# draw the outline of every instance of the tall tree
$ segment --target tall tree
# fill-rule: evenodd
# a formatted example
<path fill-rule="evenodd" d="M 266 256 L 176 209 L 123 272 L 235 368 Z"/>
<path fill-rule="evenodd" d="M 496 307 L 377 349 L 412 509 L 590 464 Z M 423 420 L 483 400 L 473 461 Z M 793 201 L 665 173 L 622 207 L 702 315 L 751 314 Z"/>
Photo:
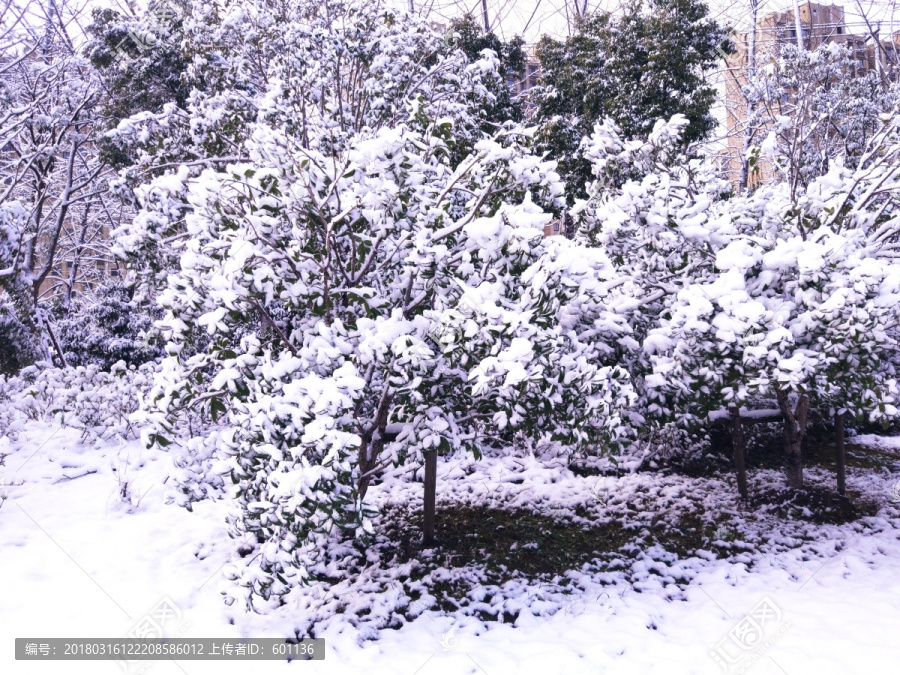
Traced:
<path fill-rule="evenodd" d="M 452 21 L 446 37 L 446 43 L 452 49 L 459 49 L 473 62 L 479 61 L 485 48 L 493 51 L 499 60 L 498 70 L 500 77 L 487 83 L 494 100 L 484 111 L 485 131 L 492 134 L 501 123 L 508 121 L 520 122 L 523 117 L 522 106 L 510 81 L 520 81 L 525 73 L 527 59 L 524 40 L 518 35 L 507 41 L 501 40 L 494 32 L 486 31 L 472 14 L 467 14 Z"/>
<path fill-rule="evenodd" d="M 597 122 L 609 117 L 628 138 L 646 138 L 657 120 L 681 114 L 689 121 L 682 138 L 685 145 L 707 136 L 717 124 L 710 112 L 716 96 L 713 86 L 706 81 L 705 75 L 718 58 L 719 50 L 731 51 L 725 29 L 708 16 L 708 7 L 700 0 L 633 0 L 617 15 L 600 11 L 582 18 L 574 35 L 561 42 L 545 36 L 538 44 L 542 85 L 536 97 L 536 120 L 541 126 L 541 147 L 559 162 L 560 172 L 567 184 L 569 203 L 587 196 L 586 187 L 592 177 L 590 165 L 578 151 L 583 139 L 590 135 Z"/>
<path fill-rule="evenodd" d="M 41 3 L 27 3 L 17 10 L 20 19 L 6 32 L 0 64 L 0 291 L 13 323 L 29 336 L 36 354 L 47 355 L 54 336 L 37 303 L 44 292 L 57 286 L 68 288 L 68 298 L 81 269 L 82 274 L 90 268 L 85 257 L 96 252 L 96 240 L 113 222 L 115 210 L 106 202 L 108 169 L 96 151 L 95 139 L 100 91 L 98 77 L 79 53 L 77 36 L 67 33 L 79 9 L 58 2 L 50 10 Z"/>

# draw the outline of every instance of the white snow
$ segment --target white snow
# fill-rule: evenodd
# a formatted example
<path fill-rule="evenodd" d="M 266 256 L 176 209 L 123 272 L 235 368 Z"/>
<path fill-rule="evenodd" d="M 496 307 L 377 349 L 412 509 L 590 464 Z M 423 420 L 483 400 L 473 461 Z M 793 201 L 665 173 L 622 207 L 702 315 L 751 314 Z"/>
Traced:
<path fill-rule="evenodd" d="M 878 449 L 894 451 L 900 453 L 900 436 L 883 436 L 872 434 L 860 434 L 849 438 L 848 442 L 856 445 L 873 447 Z"/>
<path fill-rule="evenodd" d="M 817 539 L 805 548 L 787 532 L 781 549 L 743 562 L 716 560 L 712 554 L 680 561 L 651 549 L 636 556 L 630 584 L 623 573 L 570 572 L 581 592 L 561 596 L 542 584 L 510 584 L 507 603 L 523 608 L 514 625 L 480 621 L 463 613 L 441 614 L 431 608 L 397 630 L 356 630 L 339 616 L 325 622 L 326 660 L 293 665 L 291 672 L 415 674 L 472 673 L 723 673 L 711 653 L 756 655 L 749 673 L 881 673 L 896 655 L 896 637 L 900 631 L 900 512 L 890 501 L 890 480 L 850 469 L 849 486 L 886 502 L 877 516 L 843 526 L 819 526 Z M 169 468 L 166 456 L 108 442 L 96 448 L 80 442 L 76 431 L 34 422 L 13 438 L 0 439 L 5 500 L 0 508 L 0 546 L 5 582 L 0 614 L 0 662 L 4 673 L 113 673 L 119 669 L 113 662 L 19 663 L 12 660 L 13 637 L 123 637 L 158 601 L 169 597 L 183 614 L 169 633 L 190 637 L 283 636 L 306 609 L 313 612 L 315 589 L 295 589 L 283 609 L 258 615 L 222 603 L 223 567 L 234 559 L 238 543 L 226 537 L 223 503 L 201 502 L 190 512 L 163 503 L 161 482 Z M 474 504 L 548 505 L 565 510 L 582 500 L 639 501 L 646 495 L 672 503 L 673 513 L 687 507 L 683 497 L 692 490 L 707 491 L 717 501 L 734 487 L 712 480 L 705 487 L 686 478 L 642 474 L 581 478 L 556 465 L 529 458 L 441 463 L 438 490 L 441 499 L 469 494 Z M 765 600 L 781 613 L 765 627 L 766 650 L 741 652 L 727 638 L 730 631 Z M 247 673 L 288 672 L 283 663 L 153 662 L 150 673 Z M 376 490 L 375 500 L 413 498 L 422 485 L 389 481 Z M 899 440 L 857 435 L 852 442 L 900 448 Z M 137 505 L 117 498 L 124 479 Z M 665 579 L 671 574 L 689 578 L 683 591 Z M 385 593 L 356 598 L 365 603 L 392 601 Z M 745 672 L 746 658 L 727 672 Z M 810 480 L 826 480 L 810 469 Z M 361 585 L 343 590 L 360 595 Z M 761 476 L 758 486 L 777 475 Z"/>

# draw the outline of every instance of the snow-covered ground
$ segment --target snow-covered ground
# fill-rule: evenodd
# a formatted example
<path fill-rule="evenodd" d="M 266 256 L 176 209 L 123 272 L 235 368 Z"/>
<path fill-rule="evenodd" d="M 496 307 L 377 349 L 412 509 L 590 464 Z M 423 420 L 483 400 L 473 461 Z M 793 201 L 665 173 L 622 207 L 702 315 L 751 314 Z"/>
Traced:
<path fill-rule="evenodd" d="M 848 443 L 891 451 L 900 454 L 900 436 L 881 436 L 873 434 L 862 434 L 850 438 Z"/>
<path fill-rule="evenodd" d="M 401 675 L 545 673 L 696 673 L 743 672 L 797 675 L 889 672 L 895 662 L 900 624 L 900 514 L 892 486 L 900 477 L 895 471 L 850 469 L 849 486 L 878 502 L 877 514 L 844 525 L 771 528 L 772 519 L 749 524 L 737 514 L 741 538 L 768 542 L 747 553 L 716 560 L 712 554 L 677 560 L 643 552 L 636 555 L 629 576 L 579 572 L 569 575 L 583 590 L 565 597 L 542 585 L 510 584 L 506 596 L 521 609 L 514 624 L 482 621 L 463 611 L 448 615 L 427 609 L 399 628 L 370 632 L 337 614 L 322 624 L 328 652 L 325 661 L 297 663 L 155 662 L 143 672 L 200 674 L 241 672 L 380 673 Z M 0 621 L 0 673 L 122 673 L 114 662 L 25 663 L 13 661 L 13 637 L 123 637 L 166 598 L 181 614 L 169 620 L 165 633 L 187 637 L 281 636 L 290 634 L 316 589 L 291 594 L 285 607 L 266 614 L 248 614 L 236 603 L 229 608 L 222 602 L 223 568 L 236 559 L 237 543 L 226 535 L 224 503 L 200 503 L 192 513 L 163 502 L 166 456 L 142 451 L 136 442 L 125 446 L 82 444 L 76 431 L 32 423 L 14 438 L 0 438 L 0 480 L 6 497 L 0 509 L 0 567 L 4 571 Z M 527 459 L 441 465 L 439 493 L 483 505 L 493 498 L 510 505 L 561 509 L 580 501 L 625 503 L 644 498 L 676 512 L 692 499 L 722 500 L 734 488 L 721 480 L 705 482 L 651 474 L 583 478 Z M 396 482 L 375 490 L 378 500 L 413 499 L 420 485 Z M 385 593 L 366 596 L 361 583 L 339 591 L 364 603 Z M 118 498 L 126 481 L 132 504 Z M 775 475 L 756 473 L 754 487 Z M 828 478 L 813 469 L 807 472 L 812 481 Z M 886 443 L 856 436 L 854 443 Z M 529 480 L 509 480 L 516 471 Z"/>

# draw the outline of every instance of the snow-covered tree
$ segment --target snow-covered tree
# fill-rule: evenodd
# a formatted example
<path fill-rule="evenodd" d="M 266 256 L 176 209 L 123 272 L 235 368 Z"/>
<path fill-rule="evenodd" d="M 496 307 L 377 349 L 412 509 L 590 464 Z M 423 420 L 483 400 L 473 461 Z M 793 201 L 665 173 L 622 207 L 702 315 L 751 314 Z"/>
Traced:
<path fill-rule="evenodd" d="M 507 75 L 492 80 L 490 90 L 494 100 L 484 111 L 484 129 L 490 133 L 497 129 L 497 124 L 507 121 L 521 122 L 524 116 L 523 103 L 515 87 L 510 85 L 510 81 L 517 82 L 526 76 L 527 60 L 524 39 L 518 35 L 507 41 L 502 40 L 493 31 L 485 31 L 482 24 L 470 13 L 451 21 L 444 41 L 450 49 L 461 49 L 472 62 L 480 60 L 482 52 L 486 49 L 493 51 L 499 59 L 498 75 Z"/>
<path fill-rule="evenodd" d="M 232 483 L 240 509 L 231 521 L 235 536 L 252 533 L 261 544 L 258 567 L 240 572 L 249 597 L 280 595 L 301 577 L 319 538 L 337 532 L 365 534 L 367 487 L 384 467 L 433 452 L 474 451 L 511 430 L 572 447 L 613 448 L 621 432 L 620 414 L 631 398 L 627 373 L 615 364 L 616 341 L 628 337 L 629 327 L 608 303 L 614 271 L 603 251 L 556 238 L 544 241 L 541 229 L 551 218 L 540 205 L 558 205 L 563 191 L 553 164 L 531 154 L 532 133 L 508 123 L 490 137 L 482 136 L 479 114 L 486 78 L 497 77 L 495 56 L 487 51 L 478 62 L 429 50 L 439 40 L 419 23 L 364 3 L 297 5 L 278 34 L 292 40 L 290 50 L 275 40 L 258 81 L 268 84 L 246 102 L 258 111 L 239 149 L 246 160 L 197 172 L 186 165 L 159 178 L 141 192 L 144 209 L 124 246 L 156 237 L 182 226 L 177 267 L 160 296 L 170 341 L 147 411 L 146 441 L 178 445 L 180 504 L 222 494 Z M 218 424 L 182 443 L 173 431 L 183 411 L 206 411 Z M 237 11 L 219 30 L 255 38 Z M 210 347 L 195 354 L 190 346 L 198 330 L 206 333 Z"/>
<path fill-rule="evenodd" d="M 598 125 L 584 145 L 584 157 L 591 165 L 595 177 L 587 200 L 578 202 L 573 210 L 577 242 L 604 249 L 618 272 L 619 282 L 611 302 L 627 317 L 632 333 L 619 342 L 617 359 L 630 371 L 639 398 L 629 417 L 633 427 L 646 446 L 660 447 L 660 441 L 678 430 L 701 426 L 710 412 L 719 408 L 722 403 L 703 391 L 687 389 L 676 407 L 658 399 L 655 385 L 660 376 L 655 372 L 651 355 L 655 332 L 679 291 L 711 271 L 715 264 L 715 250 L 728 242 L 735 229 L 730 219 L 717 216 L 731 194 L 730 186 L 707 160 L 687 158 L 682 134 L 690 122 L 679 114 L 667 121 L 659 120 L 645 140 L 624 138 L 624 134 L 610 119 Z"/>
<path fill-rule="evenodd" d="M 85 59 L 78 54 L 77 37 L 68 34 L 78 9 L 61 2 L 51 8 L 39 3 L 29 2 L 10 8 L 10 34 L 18 37 L 5 43 L 0 59 L 0 292 L 6 295 L 5 305 L 38 354 L 48 355 L 47 337 L 54 339 L 38 303 L 42 295 L 64 290 L 68 298 L 76 282 L 93 282 L 99 267 L 103 235 L 116 219 L 115 210 L 107 200 L 104 163 L 98 158 L 93 137 L 100 93 L 99 80 Z"/>
<path fill-rule="evenodd" d="M 121 254 L 127 256 L 140 281 L 164 283 L 167 271 L 177 263 L 185 215 L 192 206 L 172 193 L 181 183 L 168 178 L 181 165 L 194 177 L 207 167 L 223 169 L 228 163 L 250 158 L 245 147 L 254 124 L 262 116 L 272 127 L 286 127 L 300 145 L 330 155 L 345 151 L 350 138 L 364 129 L 376 129 L 404 122 L 418 124 L 408 116 L 407 101 L 419 96 L 422 112 L 430 119 L 452 119 L 455 130 L 451 152 L 456 163 L 469 152 L 485 126 L 496 102 L 491 92 L 501 88 L 506 76 L 498 72 L 496 55 L 488 51 L 474 64 L 460 49 L 451 49 L 423 20 L 396 12 L 383 3 L 259 0 L 231 0 L 206 8 L 194 6 L 180 22 L 182 58 L 188 63 L 183 77 L 192 90 L 183 104 L 176 95 L 159 109 L 142 111 L 122 120 L 109 136 L 110 152 L 131 158 L 131 165 L 123 172 L 122 189 L 146 209 L 117 237 Z"/>
<path fill-rule="evenodd" d="M 136 304 L 133 300 L 129 289 L 118 281 L 104 283 L 93 292 L 77 294 L 69 307 L 58 306 L 52 318 L 55 337 L 68 365 L 73 366 L 97 365 L 107 371 L 120 360 L 127 365 L 140 365 L 161 357 L 163 353 L 161 341 L 152 324 L 154 319 L 160 318 L 161 312 L 156 307 Z"/>
<path fill-rule="evenodd" d="M 840 157 L 845 166 L 854 168 L 866 151 L 869 140 L 882 129 L 884 115 L 893 113 L 899 100 L 897 84 L 886 86 L 876 73 L 853 75 L 856 60 L 849 50 L 838 43 L 827 42 L 815 50 L 799 50 L 796 46 L 787 45 L 764 67 L 757 69 L 743 88 L 751 113 L 746 122 L 751 143 L 747 157 L 750 173 L 756 172 L 755 182 L 788 183 L 794 191 L 800 189 L 829 170 L 831 162 Z"/>
<path fill-rule="evenodd" d="M 708 5 L 697 0 L 636 0 L 624 4 L 619 12 L 598 11 L 580 16 L 575 33 L 562 42 L 544 36 L 538 44 L 537 52 L 541 65 L 541 86 L 536 90 L 534 119 L 541 127 L 540 148 L 560 163 L 560 172 L 566 183 L 569 203 L 587 196 L 586 189 L 592 179 L 591 166 L 580 148 L 582 140 L 591 134 L 595 124 L 609 118 L 630 138 L 646 138 L 658 120 L 681 114 L 689 121 L 681 136 L 685 144 L 704 138 L 716 125 L 711 112 L 715 99 L 715 89 L 706 80 L 706 73 L 717 62 L 719 51 L 732 49 L 723 27 L 710 17 Z"/>
<path fill-rule="evenodd" d="M 679 134 L 686 120 L 674 117 L 668 124 L 658 123 L 648 141 L 624 141 L 613 124 L 598 125 L 586 152 L 597 176 L 590 199 L 576 207 L 580 238 L 604 247 L 624 282 L 616 294 L 633 299 L 628 321 L 641 347 L 625 355 L 640 398 L 637 410 L 649 423 L 673 423 L 682 426 L 707 424 L 711 412 L 725 408 L 739 421 L 741 409 L 774 399 L 783 417 L 788 484 L 802 486 L 801 446 L 810 409 L 879 421 L 896 415 L 893 357 L 898 322 L 897 295 L 900 267 L 895 262 L 897 239 L 898 156 L 897 117 L 882 123 L 848 168 L 837 158 L 826 173 L 803 187 L 786 181 L 735 196 L 708 160 L 689 160 L 679 152 Z M 738 421 L 733 430 L 737 444 L 741 433 Z"/>

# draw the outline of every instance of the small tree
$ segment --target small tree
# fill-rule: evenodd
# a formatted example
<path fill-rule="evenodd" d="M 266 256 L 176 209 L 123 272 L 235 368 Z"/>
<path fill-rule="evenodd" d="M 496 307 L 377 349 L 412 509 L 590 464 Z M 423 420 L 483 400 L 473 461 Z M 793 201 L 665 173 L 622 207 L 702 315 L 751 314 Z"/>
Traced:
<path fill-rule="evenodd" d="M 510 124 L 481 138 L 481 97 L 498 64 L 489 51 L 474 65 L 458 51 L 421 69 L 412 87 L 404 78 L 436 38 L 415 21 L 360 3 L 347 3 L 339 16 L 337 4 L 302 6 L 283 28 L 294 48 L 269 54 L 268 87 L 249 102 L 261 112 L 247 130 L 241 150 L 251 159 L 195 174 L 185 167 L 155 180 L 142 222 L 174 227 L 175 214 L 186 213 L 180 258 L 161 295 L 170 342 L 146 413 L 153 423 L 144 440 L 179 446 L 181 504 L 222 493 L 225 481 L 232 481 L 240 510 L 230 522 L 235 536 L 252 533 L 261 544 L 258 570 L 246 569 L 241 580 L 252 598 L 279 595 L 305 576 L 305 566 L 324 536 L 364 536 L 369 528 L 367 489 L 384 467 L 438 452 L 472 451 L 509 429 L 578 447 L 613 448 L 621 431 L 620 413 L 631 397 L 626 373 L 614 364 L 612 343 L 628 334 L 628 326 L 607 302 L 613 271 L 602 251 L 542 238 L 541 228 L 551 217 L 539 204 L 558 204 L 563 190 L 553 164 L 531 154 L 531 134 Z M 206 413 L 216 424 L 183 443 L 172 433 L 182 414 L 189 411 Z M 192 355 L 187 349 L 198 331 L 206 332 L 210 348 Z M 302 59 L 326 45 L 314 69 Z M 324 88 L 336 81 L 353 82 L 349 90 Z"/>
<path fill-rule="evenodd" d="M 605 249 L 623 282 L 616 290 L 617 304 L 626 311 L 632 332 L 628 340 L 621 341 L 619 359 L 629 368 L 638 396 L 632 422 L 649 444 L 674 429 L 691 430 L 708 424 L 708 415 L 724 406 L 740 407 L 740 402 L 729 401 L 702 379 L 704 364 L 678 362 L 660 363 L 658 351 L 670 349 L 672 342 L 658 330 L 670 317 L 672 308 L 686 288 L 715 273 L 716 250 L 733 237 L 736 228 L 726 214 L 731 188 L 708 161 L 688 158 L 682 138 L 689 121 L 679 114 L 667 122 L 659 121 L 646 140 L 627 140 L 611 120 L 597 126 L 584 147 L 585 159 L 591 161 L 595 179 L 589 190 L 589 199 L 575 206 L 576 240 Z M 743 434 L 739 424 L 732 429 L 739 480 L 743 487 Z M 741 377 L 733 355 L 723 351 L 715 356 L 724 365 L 726 381 Z"/>
<path fill-rule="evenodd" d="M 518 81 L 525 75 L 526 63 L 525 42 L 519 35 L 505 42 L 491 32 L 485 32 L 481 24 L 469 13 L 462 17 L 451 21 L 445 40 L 449 48 L 461 50 L 471 62 L 477 62 L 486 49 L 492 51 L 498 58 L 498 77 L 492 80 L 490 86 L 493 102 L 485 109 L 483 131 L 489 134 L 495 133 L 498 126 L 508 121 L 521 122 L 523 118 L 522 103 L 515 91 L 510 85 L 510 80 Z"/>
<path fill-rule="evenodd" d="M 895 243 L 897 221 L 895 209 L 900 173 L 895 159 L 900 151 L 895 117 L 871 137 L 851 168 L 835 161 L 828 173 L 797 189 L 789 182 L 766 186 L 753 193 L 733 195 L 710 163 L 679 153 L 680 134 L 686 120 L 675 118 L 668 124 L 658 123 L 648 141 L 624 141 L 612 124 L 598 126 L 587 150 L 597 176 L 590 199 L 576 207 L 580 220 L 579 238 L 604 246 L 623 281 L 616 293 L 631 298 L 629 321 L 640 346 L 624 356 L 640 396 L 638 410 L 645 420 L 686 426 L 707 423 L 711 412 L 724 408 L 731 410 L 735 460 L 742 494 L 747 486 L 741 475 L 743 432 L 739 422 L 741 409 L 775 398 L 783 417 L 788 485 L 802 487 L 802 444 L 811 407 L 881 420 L 894 416 L 895 387 L 892 360 L 897 322 Z"/>
<path fill-rule="evenodd" d="M 892 112 L 899 101 L 896 84 L 886 88 L 875 72 L 853 77 L 854 59 L 848 49 L 836 43 L 825 43 L 814 51 L 800 50 L 791 45 L 785 46 L 768 67 L 757 71 L 743 89 L 752 109 L 747 124 L 762 151 L 747 153 L 759 180 L 770 183 L 785 182 L 798 192 L 812 181 L 828 172 L 833 162 L 839 158 L 844 166 L 854 168 L 865 155 L 868 141 L 883 128 L 882 116 Z"/>
<path fill-rule="evenodd" d="M 897 230 L 893 207 L 900 175 L 895 158 L 899 152 L 896 117 L 876 135 L 855 170 L 835 164 L 829 172 L 797 192 L 788 182 L 766 187 L 752 194 L 730 199 L 715 219 L 730 223 L 734 230 L 715 252 L 715 268 L 680 290 L 653 335 L 657 387 L 662 391 L 708 392 L 727 405 L 737 406 L 761 397 L 775 397 L 783 419 L 786 475 L 789 487 L 802 488 L 802 448 L 810 408 L 835 408 L 880 421 L 896 415 L 894 373 L 891 364 L 898 314 L 896 279 L 900 273 L 892 254 Z"/>
<path fill-rule="evenodd" d="M 140 306 L 133 302 L 129 289 L 119 283 L 107 282 L 89 294 L 77 294 L 69 307 L 58 306 L 53 322 L 55 336 L 69 366 L 85 366 L 96 364 L 106 371 L 121 360 L 127 365 L 139 365 L 163 357 L 162 343 L 153 327 L 153 320 L 161 317 L 161 312 L 153 307 Z"/>

